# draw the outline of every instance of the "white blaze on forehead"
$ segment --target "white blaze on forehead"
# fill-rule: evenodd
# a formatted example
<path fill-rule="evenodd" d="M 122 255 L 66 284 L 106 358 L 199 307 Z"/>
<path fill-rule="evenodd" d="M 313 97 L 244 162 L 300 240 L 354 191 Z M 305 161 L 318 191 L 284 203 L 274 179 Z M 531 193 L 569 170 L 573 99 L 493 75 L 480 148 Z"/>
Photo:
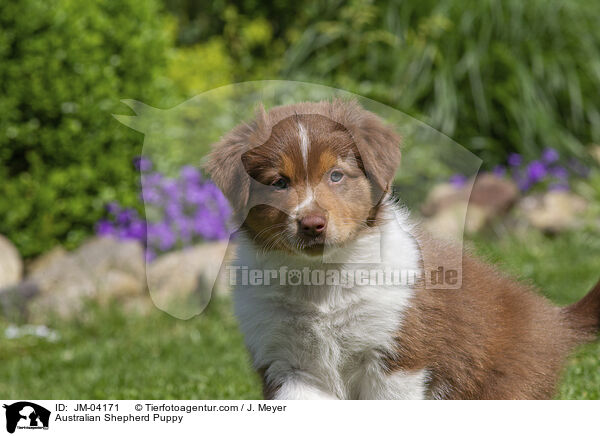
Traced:
<path fill-rule="evenodd" d="M 306 196 L 303 201 L 296 206 L 292 212 L 294 216 L 299 213 L 304 209 L 312 205 L 312 204 L 314 200 L 314 194 L 312 188 L 308 187 L 307 189 Z"/>
<path fill-rule="evenodd" d="M 308 160 L 309 148 L 310 144 L 309 142 L 308 133 L 304 125 L 298 122 L 298 126 L 300 139 L 300 147 L 303 159 L 306 177 L 306 197 L 294 208 L 292 212 L 292 216 L 296 218 L 298 215 L 302 214 L 305 209 L 312 207 L 315 200 L 313 190 L 308 181 Z"/>
<path fill-rule="evenodd" d="M 309 140 L 307 131 L 305 127 L 300 123 L 298 123 L 299 132 L 300 140 L 300 145 L 301 151 L 303 158 L 305 169 L 307 169 L 308 161 Z"/>

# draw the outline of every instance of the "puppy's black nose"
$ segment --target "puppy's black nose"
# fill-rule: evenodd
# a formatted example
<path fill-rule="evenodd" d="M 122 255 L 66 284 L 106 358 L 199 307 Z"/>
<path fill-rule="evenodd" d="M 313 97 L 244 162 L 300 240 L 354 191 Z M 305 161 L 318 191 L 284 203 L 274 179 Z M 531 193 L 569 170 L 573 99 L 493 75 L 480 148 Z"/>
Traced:
<path fill-rule="evenodd" d="M 305 235 L 312 237 L 316 237 L 322 234 L 325 230 L 327 225 L 327 221 L 325 217 L 318 215 L 308 215 L 299 221 L 300 232 Z"/>

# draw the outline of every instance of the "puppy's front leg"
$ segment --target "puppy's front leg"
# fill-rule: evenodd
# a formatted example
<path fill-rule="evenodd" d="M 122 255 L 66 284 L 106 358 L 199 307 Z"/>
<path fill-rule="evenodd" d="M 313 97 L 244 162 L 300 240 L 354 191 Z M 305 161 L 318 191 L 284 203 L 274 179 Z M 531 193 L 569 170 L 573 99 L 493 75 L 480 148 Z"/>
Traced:
<path fill-rule="evenodd" d="M 425 399 L 426 394 L 427 370 L 409 371 L 395 371 L 390 373 L 383 368 L 378 362 L 371 362 L 365 366 L 360 389 L 359 399 L 390 400 L 412 400 Z"/>
<path fill-rule="evenodd" d="M 321 383 L 315 377 L 308 373 L 296 369 L 292 369 L 289 365 L 276 362 L 271 365 L 263 374 L 263 380 L 265 396 L 266 399 L 283 400 L 336 400 L 340 398 L 323 388 Z"/>
<path fill-rule="evenodd" d="M 281 384 L 274 394 L 273 399 L 276 400 L 337 400 L 338 398 L 334 395 L 306 381 L 296 377 L 292 377 Z"/>

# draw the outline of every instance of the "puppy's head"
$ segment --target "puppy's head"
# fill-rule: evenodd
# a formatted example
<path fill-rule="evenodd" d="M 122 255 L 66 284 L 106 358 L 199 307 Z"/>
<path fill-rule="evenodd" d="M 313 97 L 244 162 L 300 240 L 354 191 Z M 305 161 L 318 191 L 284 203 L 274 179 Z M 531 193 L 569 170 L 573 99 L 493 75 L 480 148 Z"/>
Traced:
<path fill-rule="evenodd" d="M 364 110 L 354 102 L 335 102 L 304 103 L 276 108 L 267 113 L 260 109 L 254 122 L 237 127 L 219 142 L 208 160 L 207 169 L 214 181 L 230 200 L 235 212 L 252 240 L 263 249 L 284 251 L 295 254 L 320 255 L 326 247 L 342 246 L 375 223 L 381 201 L 390 188 L 393 177 L 400 160 L 399 137 L 391 128 L 387 127 L 373 114 Z"/>

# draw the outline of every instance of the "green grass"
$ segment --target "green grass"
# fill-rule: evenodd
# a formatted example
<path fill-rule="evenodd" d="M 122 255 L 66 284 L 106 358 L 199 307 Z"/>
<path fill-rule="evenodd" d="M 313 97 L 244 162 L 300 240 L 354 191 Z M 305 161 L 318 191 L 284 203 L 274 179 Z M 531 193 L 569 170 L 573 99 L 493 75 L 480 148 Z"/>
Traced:
<path fill-rule="evenodd" d="M 125 316 L 116 306 L 102 309 L 93 306 L 76 321 L 50 323 L 62 336 L 56 343 L 32 337 L 10 340 L 0 335 L 0 398 L 93 399 L 165 399 L 257 399 L 261 397 L 259 380 L 252 370 L 228 299 L 215 299 L 201 316 L 189 321 L 177 320 L 157 310 L 148 315 Z M 475 239 L 472 243 L 478 253 L 508 271 L 539 286 L 546 295 L 558 304 L 565 304 L 577 300 L 589 290 L 600 274 L 600 239 L 597 235 L 580 232 L 561 235 L 553 239 L 532 232 L 524 236 L 507 235 Z M 579 398 L 600 399 L 600 343 L 596 343 L 578 349 L 569 360 L 557 398 L 572 399 Z M 0 332 L 4 331 L 5 322 L 0 321 Z"/>
<path fill-rule="evenodd" d="M 7 340 L 3 335 L 0 339 L 0 398 L 57 399 L 259 399 L 261 395 L 259 380 L 252 370 L 228 300 L 214 299 L 202 315 L 188 321 L 179 320 L 157 310 L 146 316 L 128 316 L 114 306 L 110 310 L 93 308 L 77 322 L 59 323 L 51 326 L 60 332 L 61 339 L 55 343 L 31 337 L 17 340 Z"/>

